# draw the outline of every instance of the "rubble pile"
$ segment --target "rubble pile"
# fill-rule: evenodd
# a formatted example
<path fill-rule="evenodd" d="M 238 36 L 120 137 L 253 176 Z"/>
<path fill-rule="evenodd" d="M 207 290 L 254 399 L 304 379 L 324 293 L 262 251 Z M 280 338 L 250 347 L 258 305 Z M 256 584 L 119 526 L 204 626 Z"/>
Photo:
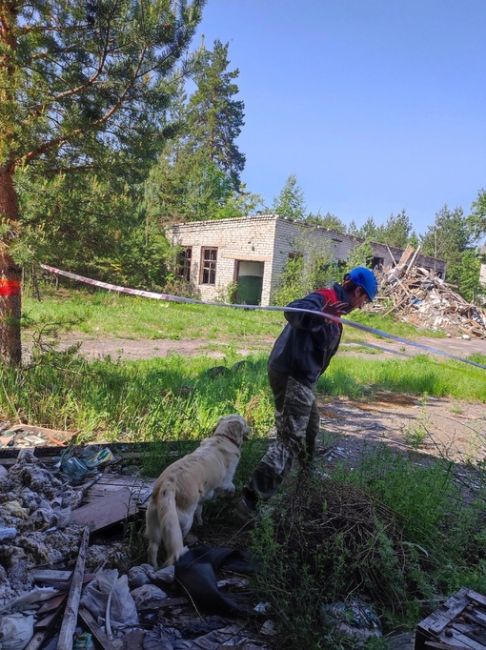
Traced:
<path fill-rule="evenodd" d="M 76 486 L 71 464 L 64 462 L 69 474 L 61 472 L 62 460 L 72 460 L 72 455 L 63 454 L 60 461 L 42 463 L 33 449 L 22 449 L 8 466 L 0 464 L 0 647 L 10 650 L 41 648 L 125 648 L 181 650 L 187 648 L 215 649 L 227 644 L 256 649 L 268 647 L 263 627 L 270 622 L 267 614 L 263 622 L 248 591 L 249 579 L 225 575 L 211 586 L 213 603 L 237 603 L 231 614 L 205 610 L 204 603 L 197 605 L 184 585 L 183 574 L 178 578 L 177 567 L 155 570 L 152 566 L 139 563 L 145 549 L 140 523 L 137 534 L 140 538 L 131 549 L 123 532 L 114 538 L 113 524 L 126 522 L 127 514 L 137 515 L 142 500 L 138 500 L 138 506 L 107 518 L 102 505 L 106 500 L 116 501 L 127 492 L 128 480 L 134 483 L 138 480 L 121 474 L 107 464 L 97 485 L 90 472 L 88 482 Z M 82 452 L 75 458 L 87 460 L 112 458 L 105 449 L 88 454 Z M 189 552 L 185 573 L 194 569 Z M 107 493 L 99 489 L 104 480 Z M 95 487 L 101 493 L 94 499 Z M 80 516 L 88 509 L 92 514 Z M 104 525 L 106 532 L 98 532 Z"/>
<path fill-rule="evenodd" d="M 393 313 L 402 320 L 421 327 L 445 331 L 449 336 L 458 335 L 467 338 L 472 336 L 482 338 L 486 337 L 486 312 L 478 306 L 469 303 L 456 292 L 453 286 L 444 281 L 433 272 L 413 264 L 418 252 L 409 247 L 405 251 L 397 265 L 382 272 L 380 279 L 380 293 L 372 309 L 388 315 Z"/>

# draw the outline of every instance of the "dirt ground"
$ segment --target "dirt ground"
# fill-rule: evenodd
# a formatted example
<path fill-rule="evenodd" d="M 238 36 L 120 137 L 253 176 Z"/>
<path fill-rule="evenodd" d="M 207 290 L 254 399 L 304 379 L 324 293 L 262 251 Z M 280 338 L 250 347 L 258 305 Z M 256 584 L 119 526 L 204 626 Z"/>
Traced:
<path fill-rule="evenodd" d="M 224 358 L 226 349 L 229 345 L 222 341 L 210 342 L 206 339 L 177 340 L 161 339 L 134 339 L 110 337 L 99 338 L 78 333 L 72 333 L 61 336 L 58 348 L 65 349 L 73 345 L 80 345 L 80 353 L 90 359 L 101 358 L 107 356 L 131 360 L 165 357 L 172 354 L 191 356 L 204 354 L 212 358 Z M 366 341 L 355 343 L 343 343 L 338 354 L 360 354 L 352 348 L 367 347 L 375 354 L 379 354 L 386 358 L 397 356 L 407 357 L 427 352 L 416 347 L 370 336 Z M 444 338 L 422 337 L 417 342 L 460 357 L 465 357 L 474 353 L 486 354 L 486 339 L 474 339 L 466 340 L 459 337 Z M 235 348 L 238 354 L 245 355 L 258 351 L 269 352 L 274 341 L 273 337 L 254 338 L 248 345 Z M 31 351 L 31 342 L 25 341 L 23 351 L 27 359 Z"/>
<path fill-rule="evenodd" d="M 365 450 L 383 444 L 398 450 L 411 453 L 417 463 L 427 464 L 433 457 L 451 461 L 457 481 L 466 485 L 474 491 L 479 488 L 480 477 L 474 472 L 473 467 L 486 461 L 486 408 L 481 404 L 473 404 L 447 399 L 429 398 L 422 400 L 409 396 L 383 392 L 374 398 L 372 402 L 358 401 L 343 398 L 319 403 L 322 427 L 330 436 L 330 441 L 323 440 L 324 449 L 330 443 L 334 445 L 330 452 L 331 461 L 343 460 L 352 467 L 357 467 Z"/>

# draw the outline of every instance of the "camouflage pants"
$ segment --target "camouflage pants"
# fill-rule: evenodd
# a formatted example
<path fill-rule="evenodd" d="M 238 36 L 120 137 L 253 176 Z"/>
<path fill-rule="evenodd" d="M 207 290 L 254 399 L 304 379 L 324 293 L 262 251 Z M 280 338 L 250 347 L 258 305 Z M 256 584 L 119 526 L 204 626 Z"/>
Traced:
<path fill-rule="evenodd" d="M 319 431 L 319 414 L 313 389 L 299 382 L 290 376 L 281 374 L 269 368 L 269 381 L 274 396 L 276 411 L 275 417 L 277 434 L 276 439 L 269 447 L 266 453 L 256 468 L 247 486 L 244 491 L 244 495 L 249 505 L 254 506 L 259 499 L 267 499 L 272 496 L 291 467 L 295 458 L 304 466 L 313 458 L 316 437 Z"/>

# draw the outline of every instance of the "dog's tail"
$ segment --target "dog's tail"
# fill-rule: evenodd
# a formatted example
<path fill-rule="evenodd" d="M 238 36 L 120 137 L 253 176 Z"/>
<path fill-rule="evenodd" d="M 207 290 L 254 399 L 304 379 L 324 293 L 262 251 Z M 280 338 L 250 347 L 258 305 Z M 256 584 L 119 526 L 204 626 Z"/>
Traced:
<path fill-rule="evenodd" d="M 187 549 L 183 543 L 183 536 L 176 507 L 175 494 L 173 490 L 164 489 L 159 496 L 153 495 L 149 503 L 146 514 L 146 534 L 149 541 L 148 552 L 148 561 L 155 567 L 157 567 L 157 556 L 159 546 L 162 540 L 166 553 L 166 560 L 164 566 L 168 566 L 174 564 Z"/>

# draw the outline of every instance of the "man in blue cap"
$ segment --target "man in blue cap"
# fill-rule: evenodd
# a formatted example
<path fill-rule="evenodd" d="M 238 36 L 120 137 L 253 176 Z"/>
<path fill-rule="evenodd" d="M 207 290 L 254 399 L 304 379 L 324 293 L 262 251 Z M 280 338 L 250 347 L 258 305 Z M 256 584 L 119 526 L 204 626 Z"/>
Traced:
<path fill-rule="evenodd" d="M 251 518 L 255 514 L 258 501 L 270 498 L 274 493 L 291 467 L 293 460 L 297 459 L 303 468 L 308 466 L 313 456 L 316 437 L 319 431 L 320 418 L 316 402 L 315 387 L 320 376 L 327 368 L 340 343 L 342 328 L 341 324 L 322 316 L 288 311 L 284 313 L 287 324 L 273 346 L 268 363 L 268 375 L 275 402 L 276 439 L 269 447 L 250 479 L 237 506 L 237 512 L 241 519 Z M 366 267 L 356 267 L 344 276 L 342 284 L 335 283 L 332 288 L 318 289 L 304 298 L 290 303 L 288 307 L 321 312 L 339 317 L 373 300 L 377 293 L 377 281 L 373 272 Z"/>

